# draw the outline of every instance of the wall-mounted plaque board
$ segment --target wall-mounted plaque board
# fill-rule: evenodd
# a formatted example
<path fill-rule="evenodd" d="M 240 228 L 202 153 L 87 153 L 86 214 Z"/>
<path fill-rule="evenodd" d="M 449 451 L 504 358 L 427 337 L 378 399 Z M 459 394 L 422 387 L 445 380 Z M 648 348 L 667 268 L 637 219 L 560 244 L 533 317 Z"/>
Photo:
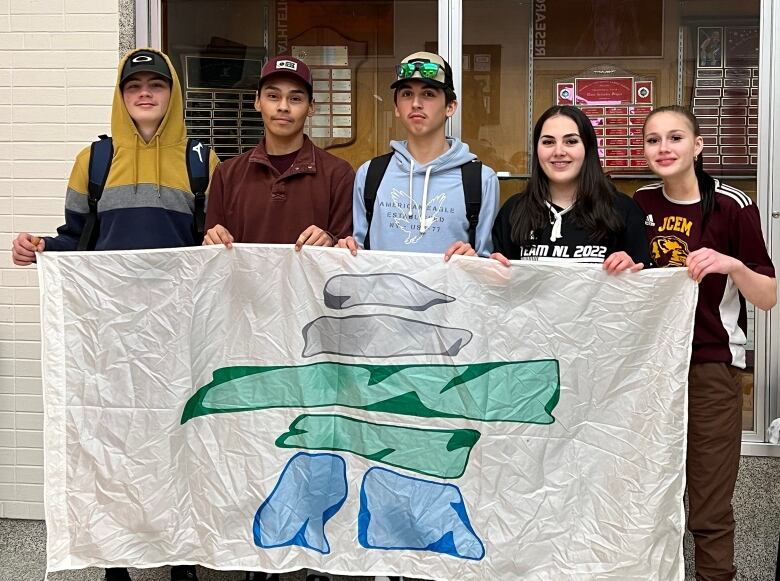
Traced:
<path fill-rule="evenodd" d="M 318 144 L 332 144 L 334 139 L 347 140 L 353 138 L 353 85 L 352 70 L 349 65 L 348 46 L 292 46 L 292 54 L 305 62 L 311 68 L 316 113 L 307 123 L 306 132 L 310 137 L 318 139 Z"/>
<path fill-rule="evenodd" d="M 643 152 L 642 128 L 645 119 L 653 107 L 653 82 L 626 75 L 617 76 L 585 76 L 556 83 L 557 105 L 576 105 L 589 117 L 597 136 L 601 164 L 607 171 L 637 171 L 648 167 Z"/>
<path fill-rule="evenodd" d="M 758 157 L 758 77 L 759 26 L 701 26 L 696 29 L 697 65 L 691 107 L 699 122 L 704 140 L 703 161 L 707 170 L 715 173 L 756 172 Z"/>

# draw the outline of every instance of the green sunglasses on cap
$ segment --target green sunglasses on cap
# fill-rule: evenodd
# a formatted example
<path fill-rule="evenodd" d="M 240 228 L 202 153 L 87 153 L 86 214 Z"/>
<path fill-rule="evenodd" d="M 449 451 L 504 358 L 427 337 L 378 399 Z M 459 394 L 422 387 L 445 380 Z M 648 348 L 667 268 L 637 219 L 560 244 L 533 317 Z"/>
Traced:
<path fill-rule="evenodd" d="M 441 69 L 441 65 L 437 63 L 416 61 L 399 64 L 397 67 L 397 75 L 399 79 L 406 79 L 410 78 L 419 70 L 421 77 L 431 79 L 435 78 Z"/>

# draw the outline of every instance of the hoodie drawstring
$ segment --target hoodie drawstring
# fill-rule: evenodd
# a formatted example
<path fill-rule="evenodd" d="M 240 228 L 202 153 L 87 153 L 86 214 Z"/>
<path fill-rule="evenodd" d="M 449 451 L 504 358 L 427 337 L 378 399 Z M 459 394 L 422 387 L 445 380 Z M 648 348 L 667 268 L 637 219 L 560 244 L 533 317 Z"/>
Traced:
<path fill-rule="evenodd" d="M 431 172 L 433 168 L 430 164 L 426 170 L 425 176 L 421 210 L 420 215 L 420 232 L 425 233 L 427 229 L 426 218 L 426 213 L 429 181 Z"/>
<path fill-rule="evenodd" d="M 162 196 L 161 195 L 160 176 L 160 144 L 159 133 L 154 136 L 156 148 L 156 163 L 155 184 L 155 188 L 158 193 L 158 197 Z"/>
<path fill-rule="evenodd" d="M 426 212 L 429 181 L 433 166 L 429 165 L 426 170 L 424 181 L 423 192 L 420 210 L 420 232 L 425 233 L 427 229 L 426 220 Z M 413 196 L 413 181 L 415 164 L 413 159 L 410 159 L 409 186 L 409 210 L 408 217 L 410 220 L 413 216 L 414 197 Z"/>
<path fill-rule="evenodd" d="M 133 166 L 133 184 L 134 194 L 137 194 L 138 180 L 138 167 L 139 147 L 138 140 L 139 142 L 139 137 L 137 133 L 134 133 L 134 137 Z"/>
<path fill-rule="evenodd" d="M 410 159 L 409 185 L 409 206 L 408 219 L 412 219 L 413 215 L 413 207 L 414 203 L 413 196 L 413 179 L 414 167 L 415 167 L 413 159 Z"/>
<path fill-rule="evenodd" d="M 573 208 L 573 205 L 570 206 L 560 211 L 560 212 L 548 202 L 545 202 L 548 208 L 554 217 L 553 226 L 551 235 L 550 240 L 554 242 L 562 237 L 561 228 L 562 230 L 562 216 L 568 212 Z"/>

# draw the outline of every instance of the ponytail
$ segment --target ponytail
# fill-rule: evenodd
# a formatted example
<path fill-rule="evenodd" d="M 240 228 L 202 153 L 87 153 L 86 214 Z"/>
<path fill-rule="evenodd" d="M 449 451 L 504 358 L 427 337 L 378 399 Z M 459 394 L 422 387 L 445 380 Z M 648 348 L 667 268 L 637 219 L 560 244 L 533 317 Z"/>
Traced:
<path fill-rule="evenodd" d="M 703 167 L 703 155 L 698 155 L 694 163 L 694 169 L 698 184 L 700 195 L 703 218 L 702 225 L 702 229 L 705 227 L 711 214 L 715 209 L 715 179 L 705 171 Z"/>

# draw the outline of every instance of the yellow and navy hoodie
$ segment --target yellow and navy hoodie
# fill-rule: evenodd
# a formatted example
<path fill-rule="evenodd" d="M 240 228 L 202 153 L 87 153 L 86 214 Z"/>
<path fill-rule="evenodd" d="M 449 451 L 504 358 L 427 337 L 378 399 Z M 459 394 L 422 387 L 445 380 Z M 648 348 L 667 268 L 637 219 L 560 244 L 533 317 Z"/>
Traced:
<path fill-rule="evenodd" d="M 147 144 L 141 137 L 124 105 L 119 80 L 125 61 L 133 55 L 135 50 L 124 57 L 119 64 L 112 106 L 111 129 L 114 150 L 112 164 L 101 199 L 98 204 L 99 232 L 95 250 L 117 250 L 178 247 L 194 245 L 193 228 L 194 196 L 190 189 L 186 163 L 187 136 L 183 116 L 183 103 L 181 87 L 174 68 L 167 56 L 161 53 L 168 65 L 173 77 L 171 97 L 168 109 L 154 137 Z M 45 237 L 45 251 L 76 251 L 88 212 L 88 173 L 90 148 L 86 147 L 78 154 L 69 180 L 65 205 L 65 224 L 57 230 L 57 237 Z M 218 162 L 216 155 L 210 150 L 210 176 Z"/>

